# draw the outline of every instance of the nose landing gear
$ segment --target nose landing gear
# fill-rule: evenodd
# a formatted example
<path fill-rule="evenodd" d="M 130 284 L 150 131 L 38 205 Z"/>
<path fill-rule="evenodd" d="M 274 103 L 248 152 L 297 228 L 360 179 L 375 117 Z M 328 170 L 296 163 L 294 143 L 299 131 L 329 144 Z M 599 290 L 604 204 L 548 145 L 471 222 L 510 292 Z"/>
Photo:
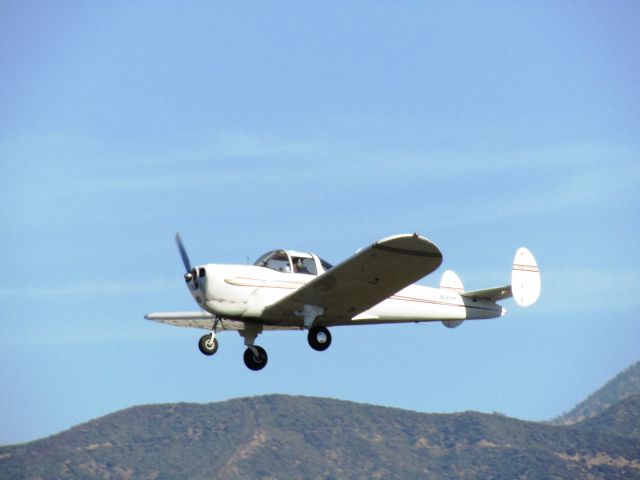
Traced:
<path fill-rule="evenodd" d="M 198 346 L 200 351 L 205 355 L 209 356 L 213 355 L 217 352 L 218 348 L 218 342 L 216 338 L 214 333 L 204 335 L 200 338 Z"/>

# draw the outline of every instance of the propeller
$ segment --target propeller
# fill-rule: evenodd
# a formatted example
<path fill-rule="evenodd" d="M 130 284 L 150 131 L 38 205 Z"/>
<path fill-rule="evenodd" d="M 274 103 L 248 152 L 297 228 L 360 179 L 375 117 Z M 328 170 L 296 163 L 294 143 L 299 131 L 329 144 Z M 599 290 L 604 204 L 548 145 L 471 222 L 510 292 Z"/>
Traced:
<path fill-rule="evenodd" d="M 192 280 L 195 276 L 193 272 L 195 270 L 191 267 L 191 263 L 179 233 L 177 233 L 175 238 L 182 260 L 186 270 L 185 279 L 188 282 Z"/>

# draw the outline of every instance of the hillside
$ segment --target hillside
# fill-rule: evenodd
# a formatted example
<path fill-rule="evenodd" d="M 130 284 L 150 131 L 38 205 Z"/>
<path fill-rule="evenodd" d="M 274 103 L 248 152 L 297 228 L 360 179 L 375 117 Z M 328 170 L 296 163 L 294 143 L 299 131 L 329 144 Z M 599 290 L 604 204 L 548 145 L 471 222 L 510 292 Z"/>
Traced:
<path fill-rule="evenodd" d="M 84 424 L 57 435 L 27 444 L 0 448 L 0 478 L 15 479 L 29 478 L 198 479 L 372 479 L 460 478 L 471 479 L 550 479 L 640 478 L 640 437 L 636 428 L 628 426 L 640 424 L 640 396 L 631 397 L 585 423 L 569 426 L 556 426 L 522 421 L 502 416 L 470 412 L 455 414 L 428 414 L 328 399 L 274 395 L 208 404 L 179 404 L 140 406 L 121 411 Z"/>
<path fill-rule="evenodd" d="M 553 423 L 566 425 L 575 423 L 587 418 L 593 417 L 626 397 L 633 395 L 640 394 L 640 360 L 619 374 L 571 410 L 568 412 L 553 420 Z"/>
<path fill-rule="evenodd" d="M 601 414 L 592 417 L 583 421 L 579 424 L 579 428 L 615 435 L 622 437 L 640 439 L 640 394 L 625 397 L 623 400 L 606 410 Z"/>

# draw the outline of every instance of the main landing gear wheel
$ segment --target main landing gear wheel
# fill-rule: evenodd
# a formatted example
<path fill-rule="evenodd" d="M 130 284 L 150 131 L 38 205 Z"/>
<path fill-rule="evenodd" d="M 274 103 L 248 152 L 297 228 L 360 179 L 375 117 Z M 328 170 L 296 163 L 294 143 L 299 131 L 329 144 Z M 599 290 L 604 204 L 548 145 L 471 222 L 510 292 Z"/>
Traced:
<path fill-rule="evenodd" d="M 254 346 L 246 348 L 244 355 L 244 362 L 246 366 L 250 369 L 254 371 L 260 370 L 266 366 L 268 359 L 267 353 L 261 346 Z M 252 349 L 256 350 L 258 354 L 257 357 Z"/>
<path fill-rule="evenodd" d="M 320 326 L 315 326 L 310 329 L 308 335 L 308 343 L 314 350 L 319 351 L 323 351 L 327 349 L 330 345 L 332 340 L 331 335 L 329 331 L 326 327 Z"/>
<path fill-rule="evenodd" d="M 218 343 L 217 339 L 210 334 L 205 334 L 207 335 L 202 336 L 200 340 L 198 345 L 201 352 L 205 355 L 210 356 L 216 353 L 218 349 Z"/>

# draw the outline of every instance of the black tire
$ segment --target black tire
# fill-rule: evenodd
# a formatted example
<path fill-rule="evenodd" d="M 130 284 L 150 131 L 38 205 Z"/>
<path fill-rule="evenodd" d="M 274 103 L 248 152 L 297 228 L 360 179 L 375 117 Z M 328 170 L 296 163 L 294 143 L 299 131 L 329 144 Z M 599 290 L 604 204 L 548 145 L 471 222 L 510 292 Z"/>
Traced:
<path fill-rule="evenodd" d="M 326 350 L 330 346 L 332 339 L 331 335 L 329 331 L 326 327 L 322 326 L 315 326 L 310 329 L 308 335 L 308 342 L 311 347 L 312 348 L 317 351 L 322 351 Z"/>
<path fill-rule="evenodd" d="M 244 363 L 250 370 L 257 371 L 262 369 L 266 366 L 268 359 L 267 353 L 262 347 L 258 346 L 253 346 L 258 352 L 259 356 L 257 359 L 251 348 L 246 348 L 244 355 Z"/>
<path fill-rule="evenodd" d="M 202 336 L 198 343 L 199 349 L 203 354 L 209 356 L 213 355 L 217 352 L 218 348 L 218 343 L 217 338 L 213 338 L 213 342 L 211 342 L 211 334 L 207 334 Z"/>

